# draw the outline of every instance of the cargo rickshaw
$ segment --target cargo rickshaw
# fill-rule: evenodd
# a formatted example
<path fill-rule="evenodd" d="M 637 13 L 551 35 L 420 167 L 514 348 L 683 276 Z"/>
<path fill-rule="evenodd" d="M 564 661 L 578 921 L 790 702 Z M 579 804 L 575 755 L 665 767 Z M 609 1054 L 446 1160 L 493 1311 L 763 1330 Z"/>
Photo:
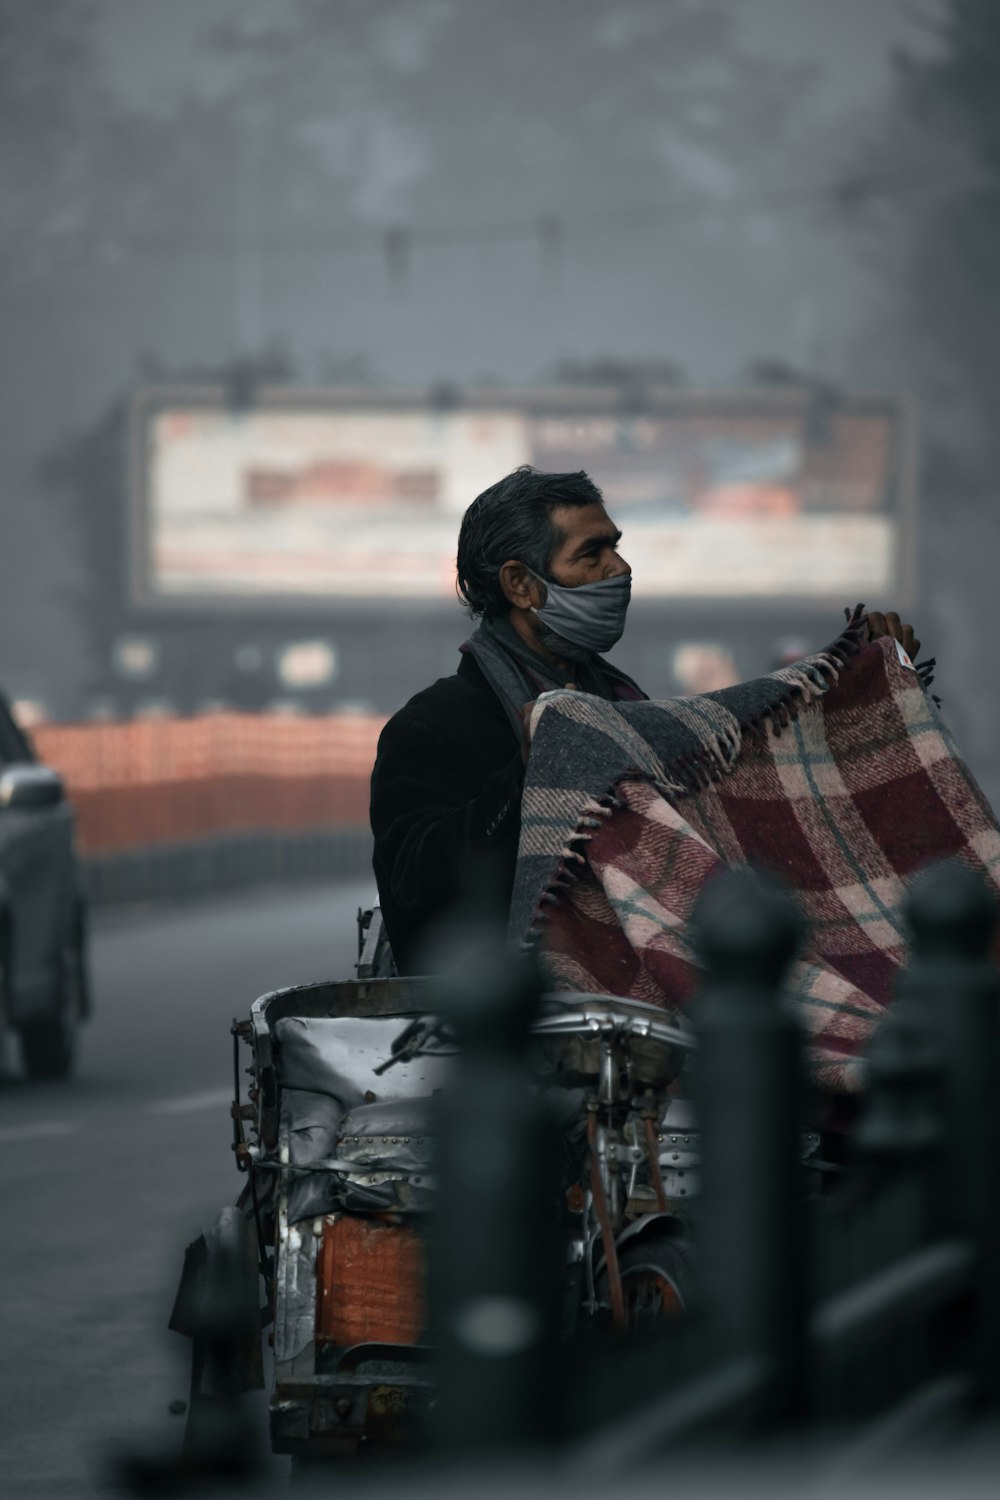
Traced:
<path fill-rule="evenodd" d="M 378 909 L 360 915 L 357 978 L 276 990 L 254 1001 L 248 1019 L 233 1022 L 233 1150 L 245 1183 L 235 1203 L 189 1247 L 170 1326 L 193 1341 L 186 1444 L 196 1450 L 219 1403 L 267 1383 L 272 1451 L 307 1458 L 390 1448 L 412 1442 L 434 1397 L 434 1353 L 428 1328 L 427 1227 L 437 1196 L 435 1165 L 436 1104 L 457 1062 L 454 1039 L 435 1011 L 435 981 L 395 976 Z M 694 1053 L 693 1034 L 655 1006 L 599 994 L 545 994 L 531 1032 L 531 1068 L 538 1087 L 553 1092 L 564 1142 L 560 1209 L 565 1230 L 566 1334 L 588 1321 L 604 1322 L 619 1332 L 683 1313 L 693 1288 L 691 1225 L 698 1198 L 698 1139 L 688 1088 Z"/>

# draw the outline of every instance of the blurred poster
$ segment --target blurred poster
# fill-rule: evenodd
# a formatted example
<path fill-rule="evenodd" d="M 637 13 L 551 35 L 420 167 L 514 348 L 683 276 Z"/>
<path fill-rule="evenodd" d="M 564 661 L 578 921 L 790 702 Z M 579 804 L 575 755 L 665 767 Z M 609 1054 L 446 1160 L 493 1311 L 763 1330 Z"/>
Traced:
<path fill-rule="evenodd" d="M 624 533 L 622 549 L 634 569 L 637 597 L 875 597 L 898 582 L 901 504 L 898 489 L 898 415 L 890 403 L 836 409 L 817 424 L 799 401 L 786 410 L 719 409 L 696 395 L 672 401 L 670 411 L 638 417 L 547 412 L 539 400 L 452 409 L 368 409 L 296 408 L 285 393 L 281 406 L 234 412 L 222 405 L 158 403 L 147 418 L 142 496 L 142 595 L 155 601 L 454 598 L 454 552 L 460 516 L 476 494 L 522 463 L 550 470 L 587 470 L 603 490 L 609 511 Z"/>
<path fill-rule="evenodd" d="M 634 593 L 639 597 L 815 597 L 877 594 L 895 581 L 899 535 L 897 498 L 893 493 L 894 430 L 889 411 L 829 416 L 817 431 L 802 411 L 742 415 L 699 408 L 694 396 L 687 411 L 635 419 L 546 420 L 535 425 L 532 461 L 542 468 L 585 467 L 603 488 L 610 511 L 623 532 L 622 550 L 634 567 Z"/>
<path fill-rule="evenodd" d="M 454 594 L 454 562 L 458 525 L 469 500 L 507 471 L 529 460 L 526 423 L 520 415 L 503 413 L 251 411 L 244 414 L 198 409 L 161 411 L 152 422 L 148 491 L 149 566 L 152 593 L 160 598 L 258 598 L 270 596 L 429 597 Z"/>

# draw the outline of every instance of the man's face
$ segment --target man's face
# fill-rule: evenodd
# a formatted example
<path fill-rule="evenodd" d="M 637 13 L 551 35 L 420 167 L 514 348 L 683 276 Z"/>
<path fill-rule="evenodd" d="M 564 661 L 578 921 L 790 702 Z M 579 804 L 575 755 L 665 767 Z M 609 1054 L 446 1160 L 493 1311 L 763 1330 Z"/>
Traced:
<path fill-rule="evenodd" d="M 621 534 L 600 504 L 584 506 L 558 506 L 551 513 L 551 520 L 563 538 L 549 560 L 549 574 L 555 582 L 568 588 L 631 574 L 630 564 L 617 552 Z"/>

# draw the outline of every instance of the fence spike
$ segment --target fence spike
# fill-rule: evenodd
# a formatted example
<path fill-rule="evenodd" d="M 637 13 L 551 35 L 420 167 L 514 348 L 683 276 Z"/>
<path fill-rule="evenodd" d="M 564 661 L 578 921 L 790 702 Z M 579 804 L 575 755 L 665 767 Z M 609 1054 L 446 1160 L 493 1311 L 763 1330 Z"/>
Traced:
<path fill-rule="evenodd" d="M 928 868 L 912 885 L 908 913 L 913 935 L 913 964 L 906 982 L 907 990 L 925 997 L 931 1010 L 943 1072 L 942 1107 L 945 1127 L 939 1193 L 949 1232 L 971 1238 L 979 1251 L 975 1307 L 971 1307 L 967 1339 L 973 1383 L 979 1400 L 995 1407 L 1000 1403 L 1000 974 L 990 959 L 991 944 L 997 931 L 997 898 L 979 874 L 954 860 Z"/>
<path fill-rule="evenodd" d="M 706 1306 L 721 1346 L 735 1357 L 759 1358 L 766 1373 L 758 1418 L 765 1427 L 786 1423 L 800 1417 L 804 1405 L 806 1269 L 804 1218 L 799 1162 L 800 1044 L 798 1024 L 780 989 L 801 937 L 802 921 L 790 896 L 769 881 L 745 871 L 721 874 L 706 890 L 693 916 L 707 975 L 698 1003 L 700 1046 L 697 1076 L 703 1146 L 704 1192 L 701 1244 Z"/>
<path fill-rule="evenodd" d="M 560 1307 L 560 1241 L 558 1237 L 558 1144 L 546 1102 L 532 1085 L 526 1053 L 530 1024 L 537 1010 L 542 985 L 531 961 L 504 952 L 501 932 L 477 942 L 474 927 L 466 931 L 464 960 L 438 985 L 441 1007 L 454 1029 L 461 1051 L 460 1066 L 441 1103 L 439 1167 L 441 1198 L 432 1231 L 431 1283 L 432 1331 L 438 1354 L 438 1399 L 435 1425 L 438 1448 L 453 1454 L 483 1452 L 516 1455 L 549 1442 L 559 1425 L 557 1402 L 562 1383 L 553 1374 Z"/>

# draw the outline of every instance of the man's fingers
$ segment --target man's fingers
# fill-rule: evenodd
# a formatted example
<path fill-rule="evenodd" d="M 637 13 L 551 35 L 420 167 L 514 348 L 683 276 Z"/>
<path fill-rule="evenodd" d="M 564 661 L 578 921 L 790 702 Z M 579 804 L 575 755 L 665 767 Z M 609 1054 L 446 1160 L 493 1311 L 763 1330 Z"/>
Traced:
<path fill-rule="evenodd" d="M 898 613 L 894 611 L 884 613 L 872 611 L 868 613 L 869 638 L 873 640 L 886 636 L 890 636 L 899 642 L 912 660 L 916 659 L 921 643 L 914 633 L 912 625 L 903 623 Z"/>

